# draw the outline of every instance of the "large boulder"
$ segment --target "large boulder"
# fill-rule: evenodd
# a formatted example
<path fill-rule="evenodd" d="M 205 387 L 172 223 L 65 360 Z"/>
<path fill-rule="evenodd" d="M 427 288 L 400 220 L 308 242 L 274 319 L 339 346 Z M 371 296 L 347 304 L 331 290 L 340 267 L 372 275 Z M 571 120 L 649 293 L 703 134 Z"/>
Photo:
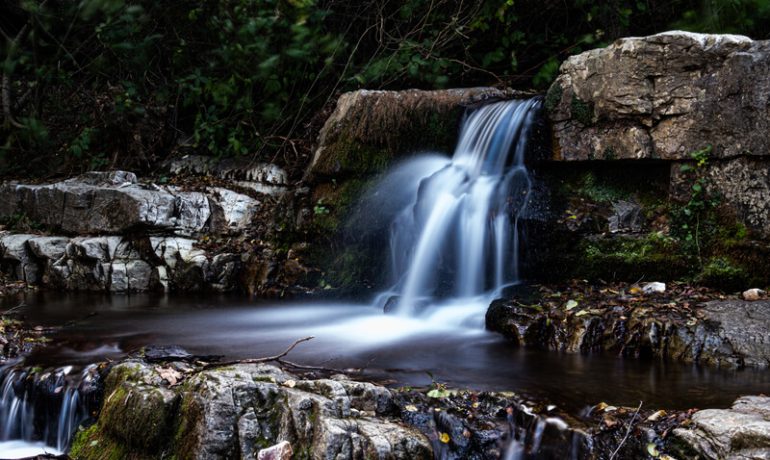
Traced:
<path fill-rule="evenodd" d="M 553 127 L 555 158 L 568 161 L 598 159 L 648 159 L 687 160 L 692 152 L 711 144 L 715 158 L 727 158 L 745 155 L 765 156 L 770 154 L 770 42 L 752 40 L 744 36 L 698 34 L 674 31 L 646 37 L 621 39 L 606 48 L 593 50 L 571 57 L 562 65 L 558 79 L 548 91 L 546 104 Z"/>
<path fill-rule="evenodd" d="M 103 453 L 119 450 L 121 457 L 207 459 L 228 458 L 257 459 L 260 451 L 287 440 L 298 458 L 339 459 L 433 459 L 431 443 L 421 432 L 398 421 L 392 393 L 383 387 L 344 379 L 303 380 L 276 367 L 265 365 L 243 364 L 198 372 L 181 363 L 153 366 L 140 361 L 127 361 L 114 367 L 108 376 L 104 402 L 99 422 L 91 428 L 79 433 L 73 445 L 73 458 L 99 459 Z M 186 373 L 192 374 L 181 386 L 175 383 Z"/>

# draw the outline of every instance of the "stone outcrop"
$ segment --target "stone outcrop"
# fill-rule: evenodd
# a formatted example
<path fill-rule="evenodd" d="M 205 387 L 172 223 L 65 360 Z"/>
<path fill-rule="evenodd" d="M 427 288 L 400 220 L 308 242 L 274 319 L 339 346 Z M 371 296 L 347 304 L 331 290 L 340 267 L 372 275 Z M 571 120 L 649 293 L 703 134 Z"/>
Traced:
<path fill-rule="evenodd" d="M 312 162 L 306 175 L 311 178 L 334 176 L 338 178 L 353 174 L 360 175 L 380 172 L 399 156 L 427 150 L 451 153 L 457 137 L 461 117 L 466 107 L 497 99 L 509 99 L 524 94 L 515 91 L 490 88 L 468 88 L 429 91 L 417 90 L 395 91 L 381 91 L 361 90 L 341 95 L 334 111 L 322 128 Z"/>
<path fill-rule="evenodd" d="M 714 158 L 770 155 L 770 43 L 732 35 L 710 35 L 673 31 L 646 37 L 621 39 L 606 48 L 589 51 L 569 58 L 562 65 L 558 79 L 549 90 L 546 100 L 553 126 L 556 158 L 567 161 L 598 159 L 644 159 L 689 160 L 689 153 L 712 145 Z"/>
<path fill-rule="evenodd" d="M 40 225 L 70 234 L 113 234 L 136 230 L 157 231 L 189 236 L 208 231 L 216 232 L 243 231 L 259 209 L 259 202 L 251 197 L 228 190 L 213 188 L 207 193 L 194 191 L 184 191 L 177 187 L 163 187 L 152 184 L 139 184 L 134 173 L 116 171 L 108 173 L 91 173 L 75 178 L 51 184 L 38 185 L 14 183 L 0 184 L 0 217 L 6 218 L 21 215 Z M 222 219 L 212 220 L 212 215 L 221 214 Z"/>
<path fill-rule="evenodd" d="M 770 367 L 770 343 L 766 331 L 770 329 L 770 302 L 764 301 L 748 302 L 740 300 L 718 300 L 701 304 L 691 309 L 685 309 L 638 302 L 618 302 L 613 305 L 594 305 L 586 303 L 578 308 L 550 307 L 543 303 L 528 305 L 515 301 L 494 301 L 486 315 L 486 328 L 500 333 L 519 346 L 555 350 L 571 353 L 583 353 L 607 351 L 629 357 L 653 356 L 676 360 L 727 367 Z"/>
<path fill-rule="evenodd" d="M 0 263 L 19 280 L 56 289 L 122 292 L 202 290 L 231 291 L 239 288 L 239 276 L 243 260 L 240 254 L 226 253 L 216 253 L 195 247 L 198 240 L 173 236 L 132 236 L 58 237 L 0 232 Z"/>
<path fill-rule="evenodd" d="M 192 368 L 181 362 L 169 363 L 167 367 L 157 368 L 138 361 L 128 361 L 115 366 L 107 377 L 104 403 L 98 424 L 80 433 L 73 446 L 72 457 L 81 459 L 102 458 L 103 453 L 113 451 L 123 456 L 135 455 L 144 458 L 162 458 L 165 454 L 187 459 L 257 459 L 260 451 L 287 440 L 298 458 L 349 459 L 433 459 L 431 442 L 418 431 L 398 421 L 394 395 L 385 388 L 341 378 L 313 380 L 304 380 L 273 366 L 246 364 L 196 372 L 181 385 L 168 385 L 168 379 L 180 378 Z"/>
<path fill-rule="evenodd" d="M 709 409 L 696 412 L 692 417 L 692 426 L 688 428 L 678 428 L 674 430 L 674 453 L 680 458 L 696 458 L 706 460 L 723 460 L 765 459 L 770 458 L 770 396 L 746 396 L 738 399 L 730 409 Z"/>
<path fill-rule="evenodd" d="M 770 160 L 770 42 L 752 40 L 744 36 L 700 34 L 672 31 L 651 36 L 620 39 L 606 48 L 592 50 L 569 58 L 561 66 L 559 76 L 546 95 L 546 105 L 553 130 L 553 151 L 548 161 L 569 162 L 592 161 L 614 162 L 624 160 L 663 162 L 670 169 L 669 198 L 675 202 L 686 203 L 693 195 L 693 186 L 697 180 L 711 197 L 719 197 L 720 207 L 733 215 L 762 240 L 770 236 L 770 217 L 768 179 Z M 692 154 L 701 151 L 702 158 L 695 162 Z M 628 174 L 634 174 L 634 168 L 629 165 Z"/>
<path fill-rule="evenodd" d="M 291 288 L 310 271 L 298 259 L 297 252 L 277 251 L 272 247 L 278 229 L 294 230 L 293 216 L 289 215 L 287 225 L 284 215 L 293 213 L 292 197 L 285 198 L 285 177 L 279 169 L 260 165 L 248 171 L 234 167 L 213 170 L 233 178 L 220 180 L 214 185 L 197 185 L 194 190 L 177 186 L 159 186 L 153 183 L 139 181 L 133 173 L 121 171 L 87 173 L 76 178 L 50 184 L 0 183 L 0 222 L 22 222 L 28 229 L 23 233 L 0 230 L 0 269 L 12 279 L 58 289 L 120 292 L 139 291 L 230 291 L 239 290 L 275 296 Z M 274 187 L 269 194 L 256 190 L 271 180 Z M 233 184 L 236 179 L 249 184 L 255 187 Z M 206 173 L 204 168 L 183 174 Z"/>

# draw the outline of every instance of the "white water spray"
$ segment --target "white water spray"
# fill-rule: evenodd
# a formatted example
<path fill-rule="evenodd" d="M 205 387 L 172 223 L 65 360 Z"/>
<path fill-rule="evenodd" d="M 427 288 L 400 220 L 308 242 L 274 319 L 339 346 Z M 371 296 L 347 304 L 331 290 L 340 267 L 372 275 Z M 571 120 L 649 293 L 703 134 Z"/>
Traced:
<path fill-rule="evenodd" d="M 456 150 L 450 162 L 441 164 L 429 163 L 432 168 L 426 170 L 410 204 L 401 211 L 391 226 L 390 241 L 394 283 L 391 289 L 379 297 L 379 303 L 396 302 L 395 311 L 402 316 L 418 315 L 425 305 L 434 304 L 440 299 L 488 299 L 505 286 L 517 282 L 519 277 L 518 220 L 526 205 L 531 184 L 524 162 L 528 133 L 541 103 L 536 99 L 493 103 L 475 110 L 465 121 Z"/>

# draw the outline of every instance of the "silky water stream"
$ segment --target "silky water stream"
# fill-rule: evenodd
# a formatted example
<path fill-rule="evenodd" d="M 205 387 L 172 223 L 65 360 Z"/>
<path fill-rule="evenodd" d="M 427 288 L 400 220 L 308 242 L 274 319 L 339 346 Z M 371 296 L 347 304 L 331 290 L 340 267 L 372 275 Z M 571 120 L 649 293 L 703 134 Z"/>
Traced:
<path fill-rule="evenodd" d="M 136 295 L 126 296 L 83 295 L 40 292 L 27 298 L 24 313 L 34 324 L 69 325 L 54 337 L 54 341 L 20 365 L 8 365 L 0 370 L 0 458 L 29 456 L 43 451 L 66 452 L 73 431 L 90 416 L 94 403 L 92 394 L 99 378 L 90 364 L 107 358 L 116 359 L 143 345 L 178 345 L 197 355 L 221 355 L 234 359 L 275 354 L 300 337 L 315 336 L 315 340 L 292 351 L 293 361 L 342 369 L 355 369 L 361 377 L 413 386 L 430 384 L 433 378 L 454 387 L 488 390 L 524 391 L 540 395 L 577 412 L 586 405 L 604 401 L 619 405 L 636 405 L 641 398 L 650 406 L 673 408 L 728 406 L 737 395 L 765 391 L 770 381 L 764 372 L 728 372 L 672 363 L 623 360 L 613 356 L 583 356 L 513 349 L 500 336 L 484 331 L 484 315 L 489 304 L 503 289 L 519 281 L 519 218 L 526 209 L 531 183 L 524 161 L 530 127 L 537 121 L 540 99 L 495 102 L 473 110 L 465 117 L 454 156 L 419 155 L 395 167 L 367 197 L 367 207 L 380 210 L 390 223 L 388 255 L 382 266 L 391 273 L 390 287 L 366 304 L 335 302 L 256 304 L 237 297 L 204 297 Z M 514 444 L 508 452 L 513 459 L 523 448 Z"/>

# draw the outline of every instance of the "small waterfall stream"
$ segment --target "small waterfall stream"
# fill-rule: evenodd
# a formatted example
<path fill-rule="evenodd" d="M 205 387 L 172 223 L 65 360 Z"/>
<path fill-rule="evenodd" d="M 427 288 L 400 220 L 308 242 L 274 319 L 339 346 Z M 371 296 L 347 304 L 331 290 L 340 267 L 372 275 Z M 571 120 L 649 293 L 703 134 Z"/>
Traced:
<path fill-rule="evenodd" d="M 52 454 L 60 454 L 66 452 L 69 447 L 72 436 L 80 424 L 92 418 L 91 411 L 95 409 L 94 395 L 98 392 L 97 382 L 99 378 L 95 365 L 87 366 L 80 371 L 76 371 L 70 366 L 47 370 L 9 365 L 0 369 L 0 451 L 4 458 L 20 457 L 39 454 L 41 449 Z"/>
<path fill-rule="evenodd" d="M 455 153 L 449 162 L 415 162 L 408 165 L 424 167 L 424 171 L 410 203 L 400 211 L 391 226 L 390 242 L 393 287 L 378 297 L 378 302 L 389 310 L 405 316 L 419 314 L 423 308 L 439 299 L 469 299 L 498 293 L 500 289 L 519 280 L 519 257 L 518 220 L 526 205 L 531 183 L 524 161 L 529 131 L 541 106 L 540 99 L 495 102 L 476 109 L 464 121 Z"/>

